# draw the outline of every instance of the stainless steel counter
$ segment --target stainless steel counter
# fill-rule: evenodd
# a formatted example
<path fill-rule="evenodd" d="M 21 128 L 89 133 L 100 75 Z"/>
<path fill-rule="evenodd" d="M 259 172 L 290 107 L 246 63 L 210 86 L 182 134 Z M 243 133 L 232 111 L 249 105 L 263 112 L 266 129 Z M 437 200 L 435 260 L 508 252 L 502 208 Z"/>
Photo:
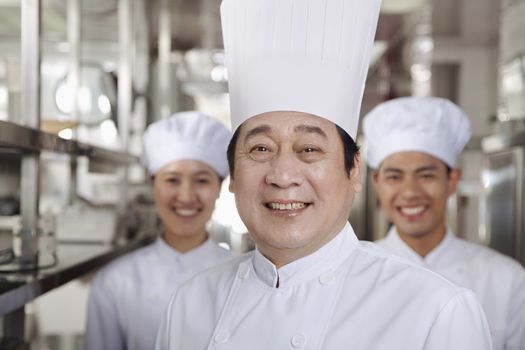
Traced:
<path fill-rule="evenodd" d="M 0 273 L 0 317 L 19 309 L 28 302 L 49 291 L 66 283 L 82 276 L 101 267 L 113 259 L 153 241 L 156 237 L 146 237 L 118 246 L 100 244 L 58 243 L 56 252 L 57 262 L 53 267 L 41 269 L 35 271 Z"/>

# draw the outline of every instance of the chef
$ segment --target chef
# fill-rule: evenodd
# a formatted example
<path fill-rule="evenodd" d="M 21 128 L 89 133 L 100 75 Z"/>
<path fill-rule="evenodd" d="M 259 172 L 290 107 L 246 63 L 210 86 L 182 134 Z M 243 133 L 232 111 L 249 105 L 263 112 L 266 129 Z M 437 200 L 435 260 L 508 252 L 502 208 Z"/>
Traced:
<path fill-rule="evenodd" d="M 522 266 L 514 260 L 491 249 L 457 238 L 445 224 L 447 198 L 455 192 L 460 175 L 457 165 L 458 156 L 471 136 L 471 125 L 465 113 L 456 105 L 445 99 L 428 97 L 424 98 L 408 97 L 388 101 L 376 107 L 364 118 L 364 130 L 367 142 L 367 162 L 373 168 L 372 179 L 382 208 L 393 224 L 386 237 L 377 243 L 394 253 L 440 274 L 458 285 L 471 289 L 479 299 L 487 317 L 495 350 L 525 350 L 525 272 Z"/>
<path fill-rule="evenodd" d="M 347 220 L 355 194 L 360 190 L 359 157 L 355 139 L 361 100 L 380 7 L 380 0 L 223 0 L 221 10 L 234 134 L 228 150 L 231 175 L 230 189 L 234 194 L 240 215 L 257 246 L 255 251 L 197 275 L 179 288 L 171 301 L 157 337 L 156 350 L 248 349 L 253 350 L 283 349 L 368 350 L 401 349 L 491 349 L 490 338 L 481 307 L 471 292 L 456 286 L 436 274 L 388 254 L 372 244 L 360 243 Z"/>
<path fill-rule="evenodd" d="M 230 131 L 218 121 L 207 115 L 192 111 L 178 113 L 173 116 L 150 125 L 143 136 L 144 152 L 143 163 L 148 170 L 152 180 L 156 211 L 163 225 L 162 235 L 152 244 L 128 254 L 111 263 L 97 274 L 92 285 L 89 300 L 85 346 L 86 350 L 119 349 L 136 350 L 153 349 L 157 330 L 170 297 L 176 287 L 196 273 L 223 262 L 231 257 L 230 253 L 213 242 L 206 231 L 206 225 L 212 214 L 222 181 L 229 173 L 225 152 L 231 135 Z"/>

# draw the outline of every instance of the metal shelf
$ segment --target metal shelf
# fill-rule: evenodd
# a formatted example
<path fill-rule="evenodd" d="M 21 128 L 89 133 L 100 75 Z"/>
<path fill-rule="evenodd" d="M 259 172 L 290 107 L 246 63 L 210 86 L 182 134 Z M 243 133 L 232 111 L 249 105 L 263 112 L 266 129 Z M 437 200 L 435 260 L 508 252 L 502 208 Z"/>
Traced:
<path fill-rule="evenodd" d="M 0 273 L 0 317 L 18 309 L 28 302 L 51 290 L 97 269 L 103 266 L 112 260 L 124 254 L 153 242 L 156 237 L 150 236 L 134 240 L 121 246 L 98 244 L 66 243 L 58 243 L 56 252 L 57 258 L 57 265 L 51 268 L 36 270 L 32 272 L 22 272 Z"/>
<path fill-rule="evenodd" d="M 127 164 L 139 162 L 139 157 L 122 152 L 115 151 L 75 141 L 61 138 L 56 135 L 44 132 L 9 122 L 4 121 L 0 121 L 0 148 L 16 149 L 21 151 L 37 153 L 44 150 L 53 152 L 64 153 L 74 156 L 86 156 L 95 161 L 112 163 Z"/>

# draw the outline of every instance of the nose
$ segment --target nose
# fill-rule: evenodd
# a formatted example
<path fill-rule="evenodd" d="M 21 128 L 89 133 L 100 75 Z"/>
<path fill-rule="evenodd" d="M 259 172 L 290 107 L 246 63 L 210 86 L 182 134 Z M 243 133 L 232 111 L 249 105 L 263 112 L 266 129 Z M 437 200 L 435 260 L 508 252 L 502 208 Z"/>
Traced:
<path fill-rule="evenodd" d="M 266 184 L 281 188 L 287 188 L 293 186 L 300 186 L 302 183 L 304 178 L 302 172 L 302 168 L 300 162 L 297 158 L 295 152 L 291 151 L 285 152 L 280 150 L 273 158 L 270 163 L 270 168 L 265 178 Z"/>
<path fill-rule="evenodd" d="M 178 200 L 184 202 L 190 202 L 194 200 L 195 200 L 196 194 L 194 188 L 194 187 L 191 181 L 182 181 L 181 185 L 179 187 L 178 196 Z"/>
<path fill-rule="evenodd" d="M 421 189 L 419 184 L 416 178 L 412 176 L 406 176 L 402 182 L 401 193 L 403 199 L 408 200 L 415 199 L 419 197 L 421 193 Z"/>

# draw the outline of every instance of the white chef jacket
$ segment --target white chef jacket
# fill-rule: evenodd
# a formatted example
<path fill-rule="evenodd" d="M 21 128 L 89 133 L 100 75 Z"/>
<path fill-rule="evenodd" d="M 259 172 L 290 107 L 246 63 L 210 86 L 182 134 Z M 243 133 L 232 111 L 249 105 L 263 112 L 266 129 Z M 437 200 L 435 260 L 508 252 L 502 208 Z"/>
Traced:
<path fill-rule="evenodd" d="M 198 247 L 186 253 L 179 253 L 167 244 L 162 238 L 158 238 L 155 242 L 117 259 L 98 273 L 92 284 L 88 306 L 88 316 L 85 343 L 85 350 L 146 350 L 154 348 L 156 333 L 173 291 L 182 283 L 197 273 L 232 258 L 232 254 L 209 239 Z"/>
<path fill-rule="evenodd" d="M 519 263 L 506 256 L 486 247 L 457 238 L 449 229 L 444 239 L 436 248 L 423 258 L 409 247 L 399 236 L 396 228 L 392 227 L 385 238 L 376 242 L 381 246 L 394 253 L 440 274 L 456 284 L 471 289 L 479 299 L 485 312 L 493 340 L 493 350 L 525 350 L 525 271 Z"/>
<path fill-rule="evenodd" d="M 468 350 L 480 350 L 491 349 L 490 335 L 481 307 L 472 292 L 455 285 L 438 275 L 391 254 L 369 242 L 359 242 L 350 225 L 346 225 L 340 234 L 316 252 L 278 269 L 257 250 L 197 275 L 179 288 L 170 303 L 157 337 L 156 350 L 209 350 L 214 349 L 245 350 L 319 349 L 330 350 Z"/>

